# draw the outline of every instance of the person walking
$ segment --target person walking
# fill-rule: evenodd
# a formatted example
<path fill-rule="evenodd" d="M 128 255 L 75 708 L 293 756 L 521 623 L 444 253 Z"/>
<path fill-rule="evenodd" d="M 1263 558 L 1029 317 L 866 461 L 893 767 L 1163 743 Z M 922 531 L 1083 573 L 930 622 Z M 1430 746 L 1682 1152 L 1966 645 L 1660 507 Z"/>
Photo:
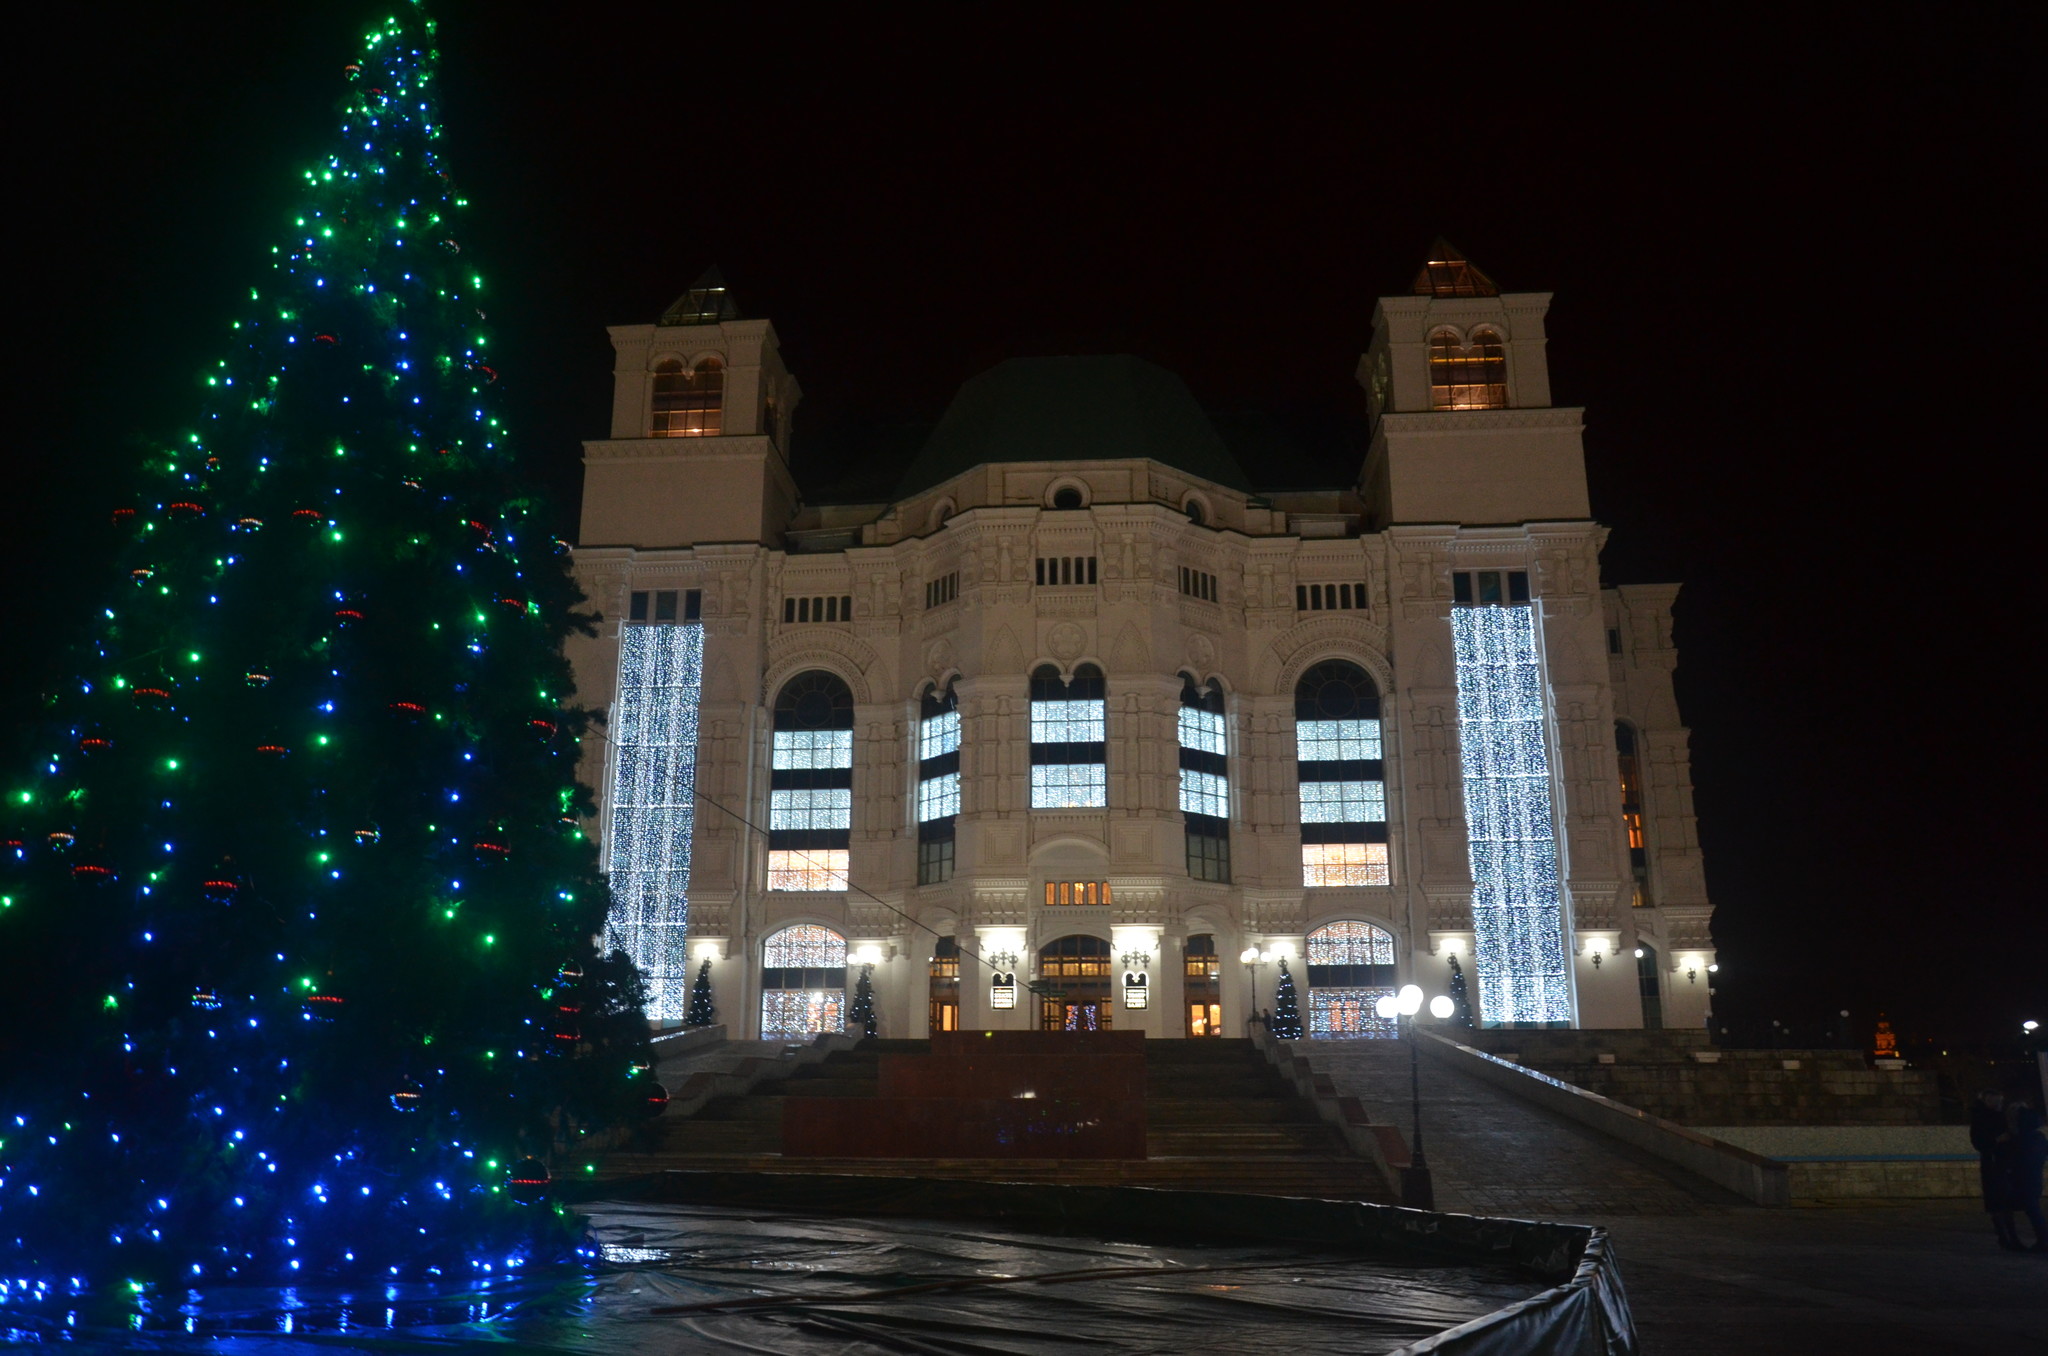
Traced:
<path fill-rule="evenodd" d="M 2014 1207 L 2026 1216 L 2034 1234 L 2033 1251 L 2048 1252 L 2048 1221 L 2044 1221 L 2042 1205 L 2044 1166 L 2048 1166 L 2048 1134 L 2044 1134 L 2043 1112 L 2020 1100 L 2009 1109 L 2012 1137 L 2012 1151 L 2010 1168 Z"/>
<path fill-rule="evenodd" d="M 1986 1212 L 1990 1215 L 2001 1249 L 2025 1250 L 2019 1239 L 2014 1216 L 2019 1207 L 2018 1179 L 2013 1169 L 2016 1148 L 2002 1093 L 1988 1089 L 1980 1093 L 1971 1113 L 1970 1140 L 1980 1156 L 1980 1186 Z"/>

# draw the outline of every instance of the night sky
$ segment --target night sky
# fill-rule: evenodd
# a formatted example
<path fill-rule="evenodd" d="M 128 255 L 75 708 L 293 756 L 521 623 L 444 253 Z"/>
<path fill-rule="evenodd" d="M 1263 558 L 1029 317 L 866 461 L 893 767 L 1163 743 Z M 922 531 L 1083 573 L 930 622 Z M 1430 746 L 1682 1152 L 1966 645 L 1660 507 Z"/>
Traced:
<path fill-rule="evenodd" d="M 487 279 L 494 347 L 527 459 L 573 525 L 581 439 L 608 434 L 611 324 L 650 322 L 709 263 L 723 265 L 746 313 L 772 317 L 804 390 L 794 469 L 816 498 L 852 497 L 895 476 L 872 450 L 939 412 L 962 379 L 1013 354 L 1133 351 L 1181 373 L 1210 408 L 1275 412 L 1305 445 L 1290 480 L 1348 485 L 1362 459 L 1363 398 L 1352 377 L 1377 295 L 1402 290 L 1439 232 L 1511 290 L 1553 290 L 1550 357 L 1557 402 L 1587 407 L 1589 471 L 1610 582 L 1679 582 L 1680 675 L 1720 954 L 1722 1020 L 1814 1037 L 1846 1007 L 1860 1036 L 1884 1007 L 1908 1037 L 1981 1040 L 2048 1016 L 2048 893 L 2041 884 L 2042 549 L 2042 29 L 2037 7 L 1639 8 L 1537 27 L 1477 5 L 1372 11 L 1343 23 L 1276 18 L 1278 9 L 1158 7 L 1107 20 L 1104 7 L 574 6 L 527 24 L 516 6 L 442 5 L 451 166 L 474 205 L 463 244 Z M 21 714 L 55 674 L 46 657 L 109 586 L 101 525 L 138 450 L 193 418 L 196 383 L 293 208 L 293 178 L 329 147 L 342 70 L 376 9 L 238 4 L 197 11 L 52 9 L 14 71 L 16 387 L 0 512 L 1 697 Z"/>

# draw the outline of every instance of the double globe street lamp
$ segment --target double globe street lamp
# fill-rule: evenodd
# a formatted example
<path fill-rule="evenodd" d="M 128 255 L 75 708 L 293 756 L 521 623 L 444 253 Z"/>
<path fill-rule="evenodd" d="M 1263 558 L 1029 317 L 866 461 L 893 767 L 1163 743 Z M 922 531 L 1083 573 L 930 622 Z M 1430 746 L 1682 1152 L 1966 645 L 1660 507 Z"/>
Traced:
<path fill-rule="evenodd" d="M 1408 1019 L 1407 1031 L 1411 1070 L 1411 1112 L 1413 1129 L 1410 1165 L 1402 1171 L 1402 1205 L 1412 1208 L 1434 1209 L 1433 1186 L 1424 1150 L 1419 1091 L 1418 1042 L 1413 1020 L 1422 1010 L 1425 1000 L 1423 989 L 1410 983 L 1393 994 L 1382 995 L 1375 1003 L 1375 1014 L 1383 1020 L 1396 1021 Z M 1443 994 L 1427 1000 L 1431 1015 L 1440 1021 L 1449 1019 L 1457 1009 L 1454 1000 Z"/>

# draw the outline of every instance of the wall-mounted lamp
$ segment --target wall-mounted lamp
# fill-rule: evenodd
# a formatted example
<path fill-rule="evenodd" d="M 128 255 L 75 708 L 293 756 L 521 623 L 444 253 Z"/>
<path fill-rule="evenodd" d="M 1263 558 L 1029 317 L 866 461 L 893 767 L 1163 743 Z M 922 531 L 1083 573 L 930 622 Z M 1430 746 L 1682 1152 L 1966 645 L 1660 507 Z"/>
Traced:
<path fill-rule="evenodd" d="M 883 951 L 879 945 L 870 943 L 861 945 L 854 950 L 853 957 L 856 964 L 867 966 L 880 965 L 883 960 Z"/>

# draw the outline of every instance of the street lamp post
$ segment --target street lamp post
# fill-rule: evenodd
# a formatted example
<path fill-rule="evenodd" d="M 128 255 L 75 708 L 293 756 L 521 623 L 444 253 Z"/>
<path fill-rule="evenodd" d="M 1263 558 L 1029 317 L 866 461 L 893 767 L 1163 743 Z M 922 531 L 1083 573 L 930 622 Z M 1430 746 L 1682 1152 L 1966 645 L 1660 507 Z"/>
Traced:
<path fill-rule="evenodd" d="M 1257 1008 L 1256 967 L 1263 958 L 1257 947 L 1248 947 L 1240 955 L 1240 961 L 1246 966 L 1248 979 L 1247 1002 L 1247 1036 L 1251 1035 Z"/>
<path fill-rule="evenodd" d="M 1401 1172 L 1402 1205 L 1425 1210 L 1434 1208 L 1433 1183 L 1424 1148 L 1419 1086 L 1418 1036 L 1414 1020 L 1424 1005 L 1424 994 L 1419 986 L 1410 983 L 1396 994 L 1382 996 L 1374 1007 L 1378 1016 L 1398 1022 L 1406 1018 L 1411 1071 L 1411 1114 L 1412 1134 L 1410 1164 Z M 1440 994 L 1428 1003 L 1432 1016 L 1440 1021 L 1448 1019 L 1455 1011 L 1455 1001 Z"/>

